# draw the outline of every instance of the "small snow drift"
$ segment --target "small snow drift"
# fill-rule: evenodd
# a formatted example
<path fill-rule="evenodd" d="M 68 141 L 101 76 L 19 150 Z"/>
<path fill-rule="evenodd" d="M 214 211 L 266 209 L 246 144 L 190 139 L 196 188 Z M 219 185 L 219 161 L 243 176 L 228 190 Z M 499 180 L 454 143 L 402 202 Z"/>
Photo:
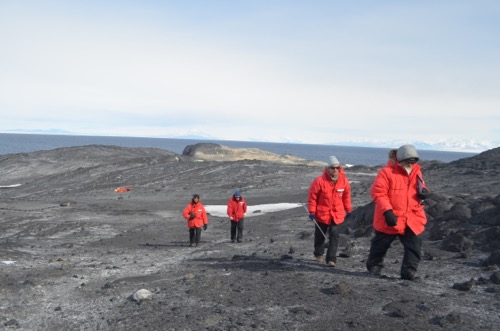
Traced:
<path fill-rule="evenodd" d="M 247 212 L 246 216 L 259 216 L 263 215 L 267 213 L 302 207 L 302 203 L 278 203 L 276 204 L 265 204 L 249 206 L 247 208 Z M 227 206 L 225 205 L 206 205 L 205 208 L 208 213 L 212 216 L 221 217 L 227 217 L 227 212 L 226 214 Z"/>

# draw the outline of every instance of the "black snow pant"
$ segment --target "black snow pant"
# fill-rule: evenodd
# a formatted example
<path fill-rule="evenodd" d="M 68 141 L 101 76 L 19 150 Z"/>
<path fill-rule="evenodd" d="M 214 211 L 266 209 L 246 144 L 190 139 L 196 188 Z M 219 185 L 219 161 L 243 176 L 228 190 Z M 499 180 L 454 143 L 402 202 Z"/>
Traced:
<path fill-rule="evenodd" d="M 233 242 L 236 238 L 238 242 L 241 242 L 243 237 L 244 221 L 244 217 L 237 222 L 231 220 L 231 239 Z"/>
<path fill-rule="evenodd" d="M 383 268 L 383 261 L 387 251 L 396 237 L 398 237 L 404 247 L 404 255 L 401 267 L 401 277 L 404 278 L 409 274 L 416 272 L 421 258 L 421 249 L 422 241 L 408 226 L 405 231 L 404 235 L 396 235 L 383 233 L 375 230 L 375 235 L 371 242 L 370 252 L 366 264 L 367 269 L 369 270 L 374 267 Z"/>
<path fill-rule="evenodd" d="M 315 224 L 314 243 L 314 256 L 318 257 L 323 255 L 325 251 L 325 243 L 326 239 L 323 233 L 329 238 L 328 246 L 326 256 L 326 264 L 330 261 L 337 262 L 338 239 L 339 237 L 339 226 L 332 221 L 333 222 L 329 225 L 322 223 L 316 221 L 317 227 Z"/>
<path fill-rule="evenodd" d="M 190 244 L 197 244 L 200 242 L 201 238 L 202 227 L 199 228 L 189 229 L 189 232 Z"/>

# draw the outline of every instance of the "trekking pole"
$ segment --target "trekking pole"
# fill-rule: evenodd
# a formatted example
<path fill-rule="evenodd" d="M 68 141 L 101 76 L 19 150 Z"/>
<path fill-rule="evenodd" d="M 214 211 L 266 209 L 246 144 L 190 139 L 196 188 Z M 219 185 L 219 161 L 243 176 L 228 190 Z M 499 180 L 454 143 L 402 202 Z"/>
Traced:
<path fill-rule="evenodd" d="M 314 219 L 311 220 L 315 223 L 315 225 L 325 238 L 327 240 L 328 240 L 327 236 L 325 234 L 319 226 L 316 220 Z M 309 215 L 309 210 L 307 208 L 304 203 L 301 202 L 302 205 Z"/>

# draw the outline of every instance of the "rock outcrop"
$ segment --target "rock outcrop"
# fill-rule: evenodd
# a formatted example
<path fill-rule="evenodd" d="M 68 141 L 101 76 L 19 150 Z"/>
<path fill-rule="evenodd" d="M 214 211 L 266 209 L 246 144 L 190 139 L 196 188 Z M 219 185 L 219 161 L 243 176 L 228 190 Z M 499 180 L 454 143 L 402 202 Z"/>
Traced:
<path fill-rule="evenodd" d="M 314 166 L 325 166 L 327 163 L 316 161 L 312 161 L 288 154 L 278 154 L 254 148 L 234 148 L 212 143 L 198 143 L 198 144 L 186 146 L 182 154 L 184 156 L 188 156 L 197 159 L 208 161 L 230 161 L 255 160 L 285 164 L 298 164 Z"/>

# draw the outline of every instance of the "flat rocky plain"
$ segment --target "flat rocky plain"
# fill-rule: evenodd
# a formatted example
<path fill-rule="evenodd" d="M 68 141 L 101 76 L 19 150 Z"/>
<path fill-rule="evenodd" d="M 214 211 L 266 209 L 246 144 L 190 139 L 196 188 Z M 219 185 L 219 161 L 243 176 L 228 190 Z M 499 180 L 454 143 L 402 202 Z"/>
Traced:
<path fill-rule="evenodd" d="M 187 146 L 182 155 L 158 149 L 137 149 L 95 145 L 0 156 L 0 329 L 9 330 L 500 330 L 500 148 L 449 163 L 427 160 L 421 162 L 425 179 L 433 194 L 425 203 L 429 221 L 424 237 L 423 258 L 418 271 L 420 280 L 408 281 L 398 278 L 403 246 L 396 240 L 387 255 L 382 277 L 376 277 L 366 273 L 365 262 L 370 247 L 372 206 L 369 189 L 379 167 L 353 167 L 345 170 L 352 184 L 354 213 L 343 225 L 337 268 L 316 263 L 313 257 L 313 225 L 302 207 L 267 213 L 257 210 L 246 216 L 245 234 L 243 243 L 230 243 L 228 217 L 209 215 L 209 224 L 199 247 L 189 247 L 186 223 L 180 214 L 195 192 L 205 205 L 225 205 L 236 188 L 240 188 L 249 205 L 306 202 L 309 185 L 322 172 L 324 164 L 252 150 L 235 150 L 212 144 Z M 119 193 L 114 190 L 119 187 L 130 187 L 130 191 Z"/>

